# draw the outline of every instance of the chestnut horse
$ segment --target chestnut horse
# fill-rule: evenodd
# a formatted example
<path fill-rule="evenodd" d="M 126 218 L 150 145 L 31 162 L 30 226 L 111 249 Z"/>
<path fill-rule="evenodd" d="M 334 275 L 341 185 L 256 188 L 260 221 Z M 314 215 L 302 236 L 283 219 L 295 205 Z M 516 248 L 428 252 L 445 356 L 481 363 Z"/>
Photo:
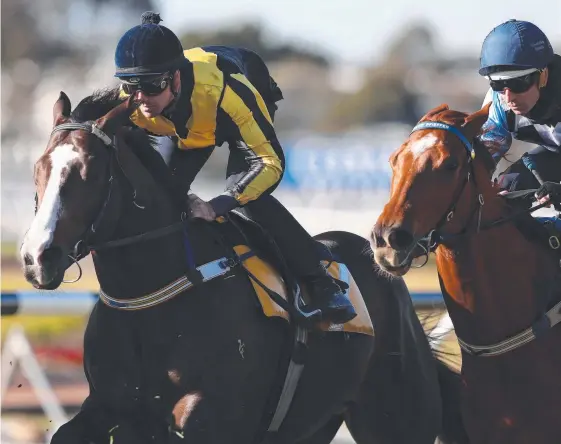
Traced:
<path fill-rule="evenodd" d="M 121 100 L 117 89 L 88 96 L 72 112 L 69 98 L 62 93 L 54 108 L 54 127 L 46 150 L 34 166 L 38 209 L 21 249 L 26 278 L 37 288 L 55 290 L 61 283 L 66 269 L 91 251 L 103 299 L 95 304 L 84 337 L 84 367 L 91 391 L 79 414 L 55 433 L 52 444 L 253 443 L 328 444 L 344 420 L 358 444 L 432 444 L 437 435 L 450 437 L 445 442 L 466 442 L 457 404 L 461 380 L 434 357 L 403 280 L 390 280 L 373 268 L 367 239 L 345 232 L 322 233 L 317 246 L 344 261 L 359 287 L 376 330 L 375 336 L 358 333 L 307 331 L 307 353 L 301 339 L 294 359 L 306 364 L 298 371 L 290 364 L 295 334 L 289 322 L 264 316 L 246 270 L 232 254 L 233 245 L 247 244 L 231 224 L 183 220 L 177 196 L 163 185 L 165 175 L 171 174 L 144 131 L 128 127 L 133 104 Z M 287 372 L 303 372 L 282 424 L 271 426 Z"/>
<path fill-rule="evenodd" d="M 526 212 L 515 212 L 490 179 L 495 165 L 488 151 L 478 141 L 477 136 L 488 116 L 488 106 L 470 115 L 448 109 L 447 105 L 440 105 L 424 116 L 405 142 L 389 157 L 393 174 L 389 199 L 371 232 L 376 260 L 382 269 L 395 276 L 402 276 L 410 269 L 413 259 L 423 251 L 435 251 L 440 286 L 462 350 L 463 369 L 462 414 L 471 444 L 505 444 L 552 443 L 561 441 L 561 326 L 555 326 L 560 320 L 559 312 L 561 293 L 558 255 L 549 246 L 549 232 Z"/>

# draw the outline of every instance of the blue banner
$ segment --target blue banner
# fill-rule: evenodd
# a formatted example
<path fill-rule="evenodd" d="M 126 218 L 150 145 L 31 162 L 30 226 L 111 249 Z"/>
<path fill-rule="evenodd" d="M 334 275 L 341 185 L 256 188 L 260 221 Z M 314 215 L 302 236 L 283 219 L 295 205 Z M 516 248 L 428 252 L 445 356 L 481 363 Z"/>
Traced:
<path fill-rule="evenodd" d="M 304 189 L 325 190 L 336 189 L 359 190 L 363 189 L 374 190 L 388 190 L 390 185 L 391 171 L 388 160 L 391 154 L 399 145 L 390 143 L 382 145 L 366 144 L 360 141 L 341 138 L 318 138 L 301 139 L 295 143 L 284 144 L 286 160 L 285 174 L 281 186 L 288 189 Z"/>

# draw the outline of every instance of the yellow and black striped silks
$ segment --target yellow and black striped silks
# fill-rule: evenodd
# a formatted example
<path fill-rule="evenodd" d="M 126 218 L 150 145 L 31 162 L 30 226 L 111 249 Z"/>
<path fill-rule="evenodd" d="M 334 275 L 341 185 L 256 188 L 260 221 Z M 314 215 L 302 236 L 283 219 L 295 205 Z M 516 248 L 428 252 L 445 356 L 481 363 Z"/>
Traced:
<path fill-rule="evenodd" d="M 177 136 L 179 140 L 179 148 L 188 150 L 216 146 L 220 114 L 230 121 L 228 127 L 231 134 L 225 135 L 225 140 L 236 140 L 249 166 L 248 171 L 227 191 L 242 205 L 256 199 L 265 191 L 276 184 L 282 176 L 284 167 L 282 159 L 281 148 L 276 136 L 271 117 L 262 96 L 242 73 L 229 74 L 222 71 L 219 66 L 220 54 L 199 48 L 195 48 L 184 51 L 186 59 L 190 62 L 188 69 L 192 69 L 192 73 L 181 70 L 182 78 L 182 91 L 170 118 L 162 115 L 152 118 L 146 118 L 138 109 L 131 115 L 131 119 L 136 125 L 149 131 L 154 134 L 164 136 Z M 184 78 L 190 78 L 191 84 L 184 88 Z M 185 94 L 186 90 L 191 92 L 190 97 Z"/>

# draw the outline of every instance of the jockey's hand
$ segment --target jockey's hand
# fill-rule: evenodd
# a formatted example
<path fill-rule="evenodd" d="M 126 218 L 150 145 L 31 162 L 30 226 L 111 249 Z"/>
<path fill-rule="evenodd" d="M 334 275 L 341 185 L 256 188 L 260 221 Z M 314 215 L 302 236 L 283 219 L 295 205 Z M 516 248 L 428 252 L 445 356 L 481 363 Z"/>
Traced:
<path fill-rule="evenodd" d="M 217 217 L 211 205 L 194 194 L 190 193 L 187 198 L 188 204 L 188 217 L 191 219 L 202 219 L 206 221 L 214 221 Z"/>
<path fill-rule="evenodd" d="M 539 203 L 544 203 L 550 201 L 555 204 L 561 202 L 561 184 L 554 182 L 544 182 L 536 192 L 534 196 L 538 199 Z"/>

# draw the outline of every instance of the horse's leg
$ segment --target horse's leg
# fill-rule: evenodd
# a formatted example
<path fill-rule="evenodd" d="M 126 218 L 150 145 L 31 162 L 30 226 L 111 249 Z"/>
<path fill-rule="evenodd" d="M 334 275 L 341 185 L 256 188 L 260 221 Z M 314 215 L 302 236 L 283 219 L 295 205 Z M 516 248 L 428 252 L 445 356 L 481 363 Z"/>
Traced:
<path fill-rule="evenodd" d="M 173 409 L 172 418 L 173 422 L 169 430 L 169 443 L 175 443 L 194 442 L 205 444 L 227 442 L 227 428 L 224 424 L 220 428 L 220 416 L 214 408 L 212 397 L 208 396 L 206 390 L 193 392 L 187 393 L 178 400 Z"/>
<path fill-rule="evenodd" d="M 51 440 L 51 444 L 86 444 L 93 443 L 97 444 L 103 442 L 99 439 L 101 436 L 100 431 L 95 430 L 95 427 L 92 427 L 92 423 L 96 415 L 94 411 L 85 409 L 83 408 L 70 420 L 59 428 L 54 434 Z"/>
<path fill-rule="evenodd" d="M 82 443 L 107 444 L 112 437 L 114 444 L 144 443 L 153 442 L 151 436 L 162 435 L 160 427 L 167 433 L 164 420 L 160 424 L 139 407 L 135 401 L 137 394 L 138 379 L 135 369 L 136 360 L 134 354 L 133 342 L 129 336 L 131 329 L 120 319 L 123 314 L 97 303 L 91 313 L 84 335 L 84 371 L 90 387 L 90 393 L 82 405 L 79 413 L 53 435 L 52 444 L 78 444 Z"/>

